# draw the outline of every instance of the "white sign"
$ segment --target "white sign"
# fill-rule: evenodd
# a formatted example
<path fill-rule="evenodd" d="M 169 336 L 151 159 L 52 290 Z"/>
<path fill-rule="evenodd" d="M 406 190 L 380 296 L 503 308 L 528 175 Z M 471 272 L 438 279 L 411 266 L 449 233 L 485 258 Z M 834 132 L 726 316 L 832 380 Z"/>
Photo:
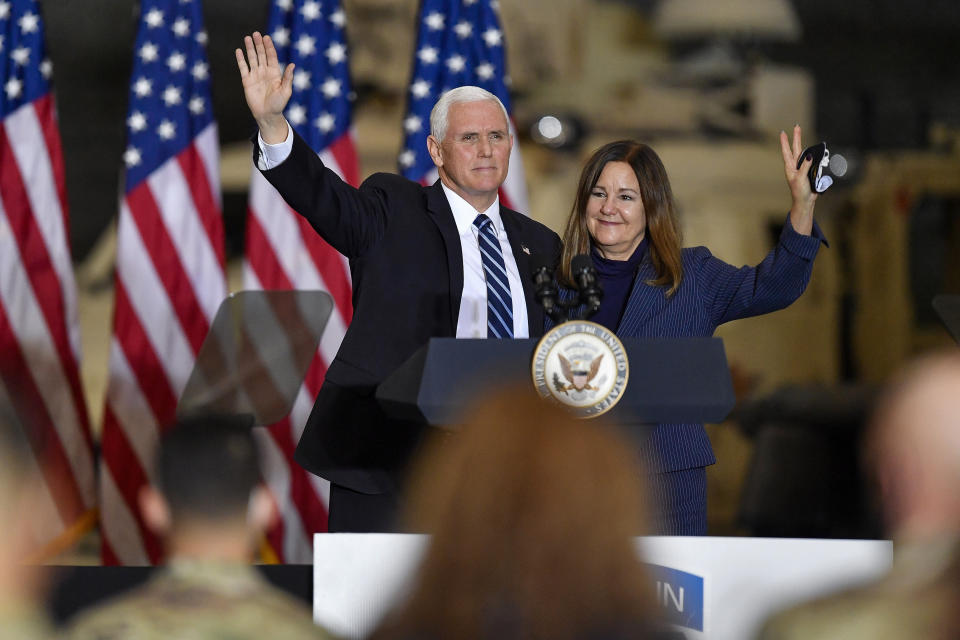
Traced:
<path fill-rule="evenodd" d="M 642 560 L 650 564 L 651 578 L 655 581 L 657 601 L 666 616 L 690 639 L 735 640 L 752 637 L 769 614 L 793 603 L 880 577 L 891 568 L 892 543 L 885 541 L 701 537 L 646 537 L 636 539 Z M 429 538 L 411 534 L 316 534 L 314 538 L 314 617 L 318 623 L 342 638 L 361 640 L 371 633 L 384 615 L 406 593 Z"/>

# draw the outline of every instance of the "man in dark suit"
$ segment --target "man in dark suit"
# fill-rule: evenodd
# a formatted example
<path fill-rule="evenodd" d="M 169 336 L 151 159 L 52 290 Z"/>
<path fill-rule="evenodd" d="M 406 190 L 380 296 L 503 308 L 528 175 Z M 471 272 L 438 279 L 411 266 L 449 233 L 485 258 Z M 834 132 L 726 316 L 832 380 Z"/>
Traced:
<path fill-rule="evenodd" d="M 374 174 L 357 189 L 341 181 L 291 128 L 282 114 L 292 91 L 293 64 L 281 69 L 271 38 L 256 33 L 245 38 L 246 58 L 239 48 L 236 53 L 248 106 L 260 129 L 254 155 L 258 167 L 295 211 L 301 213 L 328 243 L 349 258 L 353 285 L 354 314 L 338 353 L 330 367 L 296 451 L 296 459 L 308 470 L 331 481 L 329 531 L 390 531 L 407 461 L 424 432 L 420 425 L 399 422 L 385 417 L 373 396 L 377 385 L 432 337 L 535 337 L 543 334 L 544 313 L 535 303 L 529 265 L 532 256 L 545 255 L 556 265 L 560 250 L 559 236 L 544 226 L 498 204 L 498 190 L 506 176 L 512 143 L 506 111 L 495 96 L 477 87 L 461 87 L 446 93 L 433 109 L 428 149 L 441 178 L 428 188 L 392 174 Z"/>

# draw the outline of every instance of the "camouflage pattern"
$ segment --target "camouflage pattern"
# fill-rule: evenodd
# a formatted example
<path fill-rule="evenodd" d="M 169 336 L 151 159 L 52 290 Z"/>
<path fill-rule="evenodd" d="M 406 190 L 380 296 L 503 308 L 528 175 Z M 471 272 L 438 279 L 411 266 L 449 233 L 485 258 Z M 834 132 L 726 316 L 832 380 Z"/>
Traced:
<path fill-rule="evenodd" d="M 332 637 L 314 624 L 308 607 L 292 596 L 270 585 L 251 566 L 174 562 L 146 584 L 104 605 L 79 614 L 70 624 L 62 637 L 72 640 L 105 640 L 127 638 L 147 640 L 176 638 L 182 640 L 239 640 L 268 638 L 272 640 L 323 639 Z"/>
<path fill-rule="evenodd" d="M 956 634 L 950 631 L 960 619 L 957 612 L 958 590 L 957 578 L 960 574 L 960 549 L 948 539 L 940 544 L 932 542 L 895 548 L 894 563 L 890 573 L 877 582 L 814 600 L 783 611 L 769 620 L 757 637 L 761 640 L 795 640 L 815 638 L 819 640 L 899 640 L 907 638 L 956 638 Z"/>
<path fill-rule="evenodd" d="M 47 619 L 39 609 L 30 604 L 5 602 L 0 604 L 0 640 L 44 640 L 54 637 L 53 630 Z"/>

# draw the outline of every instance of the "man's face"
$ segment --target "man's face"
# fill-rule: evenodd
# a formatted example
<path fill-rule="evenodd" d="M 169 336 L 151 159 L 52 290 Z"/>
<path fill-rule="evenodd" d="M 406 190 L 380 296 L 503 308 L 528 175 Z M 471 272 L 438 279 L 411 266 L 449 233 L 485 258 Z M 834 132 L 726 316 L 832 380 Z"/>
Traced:
<path fill-rule="evenodd" d="M 451 104 L 448 113 L 448 126 L 443 141 L 438 141 L 432 136 L 428 137 L 428 149 L 443 182 L 478 210 L 484 210 L 492 203 L 507 174 L 510 153 L 513 143 L 504 114 L 497 103 L 491 100 Z"/>

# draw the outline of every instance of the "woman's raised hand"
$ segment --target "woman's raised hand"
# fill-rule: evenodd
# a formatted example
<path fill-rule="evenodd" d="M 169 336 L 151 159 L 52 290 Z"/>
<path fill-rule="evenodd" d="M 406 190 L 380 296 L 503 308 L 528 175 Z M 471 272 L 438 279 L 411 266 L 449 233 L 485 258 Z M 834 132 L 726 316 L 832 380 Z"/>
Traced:
<path fill-rule="evenodd" d="M 790 222 L 796 231 L 804 235 L 808 235 L 812 232 L 813 214 L 817 194 L 811 189 L 807 175 L 812 162 L 812 157 L 804 158 L 798 169 L 797 164 L 804 148 L 801 141 L 801 128 L 798 123 L 793 129 L 792 140 L 792 145 L 786 133 L 781 130 L 780 137 L 780 142 L 784 163 L 785 176 L 791 193 L 792 203 L 790 214 Z"/>

